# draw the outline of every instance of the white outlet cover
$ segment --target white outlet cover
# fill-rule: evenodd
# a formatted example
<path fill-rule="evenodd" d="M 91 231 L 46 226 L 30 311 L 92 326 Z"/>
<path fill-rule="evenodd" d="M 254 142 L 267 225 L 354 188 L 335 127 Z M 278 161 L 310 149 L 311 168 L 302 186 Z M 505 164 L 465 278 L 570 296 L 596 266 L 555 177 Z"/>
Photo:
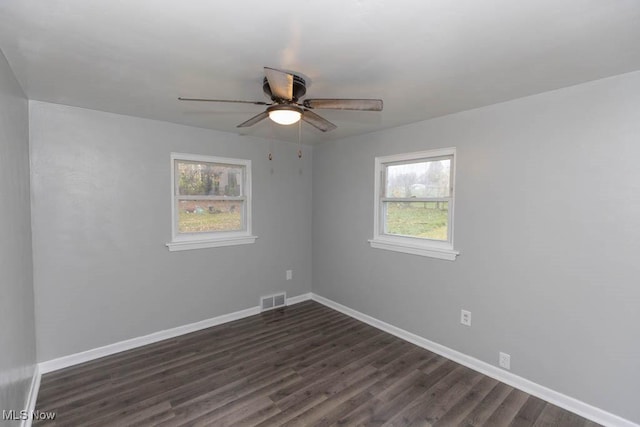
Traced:
<path fill-rule="evenodd" d="M 471 326 L 471 312 L 466 310 L 461 310 L 461 312 L 460 323 L 467 326 Z"/>
<path fill-rule="evenodd" d="M 286 270 L 286 280 L 292 280 L 292 270 Z"/>
<path fill-rule="evenodd" d="M 505 369 L 510 370 L 510 355 L 502 352 L 499 352 L 499 366 Z"/>

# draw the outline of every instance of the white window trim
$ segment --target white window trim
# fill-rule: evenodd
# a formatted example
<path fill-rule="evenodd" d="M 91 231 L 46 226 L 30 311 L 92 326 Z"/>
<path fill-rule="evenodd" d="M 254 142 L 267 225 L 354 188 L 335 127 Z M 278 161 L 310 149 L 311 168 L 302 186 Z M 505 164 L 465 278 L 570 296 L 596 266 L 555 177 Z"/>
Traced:
<path fill-rule="evenodd" d="M 251 189 L 251 160 L 229 158 L 181 153 L 171 153 L 170 159 L 171 175 L 171 209 L 172 241 L 165 244 L 170 251 L 179 251 L 255 243 L 257 236 L 252 235 L 252 213 L 251 204 L 252 200 Z M 241 231 L 227 232 L 197 233 L 178 233 L 176 210 L 175 177 L 175 160 L 181 160 L 212 163 L 218 163 L 244 166 L 245 170 L 243 186 L 246 199 L 244 220 L 247 228 Z"/>
<path fill-rule="evenodd" d="M 456 159 L 456 148 L 449 148 L 377 157 L 375 159 L 374 208 L 374 229 L 373 238 L 369 240 L 371 247 L 375 248 L 440 259 L 454 261 L 460 252 L 453 248 L 454 236 L 454 218 Z M 441 157 L 444 156 L 453 156 L 451 184 L 452 188 L 451 199 L 449 210 L 451 219 L 449 223 L 450 241 L 445 242 L 404 236 L 391 235 L 383 233 L 384 222 L 382 218 L 381 187 L 384 183 L 381 176 L 385 165 L 389 163 L 409 161 L 424 158 Z"/>

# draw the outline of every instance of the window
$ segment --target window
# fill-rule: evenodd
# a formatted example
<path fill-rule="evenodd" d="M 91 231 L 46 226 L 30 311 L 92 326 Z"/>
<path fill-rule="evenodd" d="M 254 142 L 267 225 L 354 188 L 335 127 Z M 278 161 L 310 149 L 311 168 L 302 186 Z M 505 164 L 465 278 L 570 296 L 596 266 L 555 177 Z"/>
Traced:
<path fill-rule="evenodd" d="M 167 244 L 170 251 L 183 250 L 254 243 L 256 238 L 251 233 L 251 160 L 171 153 L 172 200 L 172 241 Z"/>
<path fill-rule="evenodd" d="M 455 148 L 428 151 L 380 157 L 375 158 L 375 195 L 374 236 L 370 243 L 372 247 L 449 260 L 454 260 L 459 253 L 453 249 L 453 230 L 455 158 Z"/>

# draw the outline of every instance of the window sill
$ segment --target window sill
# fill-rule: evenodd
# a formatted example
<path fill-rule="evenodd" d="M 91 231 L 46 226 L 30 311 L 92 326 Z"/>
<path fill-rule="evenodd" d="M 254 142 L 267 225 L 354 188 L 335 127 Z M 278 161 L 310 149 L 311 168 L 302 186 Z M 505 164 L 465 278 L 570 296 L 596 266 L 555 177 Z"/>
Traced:
<path fill-rule="evenodd" d="M 239 237 L 230 237 L 217 239 L 184 241 L 178 241 L 166 243 L 166 245 L 171 252 L 198 249 L 200 249 L 247 244 L 253 244 L 257 238 L 257 236 L 243 236 Z"/>
<path fill-rule="evenodd" d="M 459 254 L 459 252 L 452 249 L 443 248 L 439 248 L 431 246 L 411 244 L 403 242 L 378 239 L 371 239 L 369 242 L 372 248 L 388 250 L 410 254 L 446 260 L 450 261 L 454 261 Z"/>

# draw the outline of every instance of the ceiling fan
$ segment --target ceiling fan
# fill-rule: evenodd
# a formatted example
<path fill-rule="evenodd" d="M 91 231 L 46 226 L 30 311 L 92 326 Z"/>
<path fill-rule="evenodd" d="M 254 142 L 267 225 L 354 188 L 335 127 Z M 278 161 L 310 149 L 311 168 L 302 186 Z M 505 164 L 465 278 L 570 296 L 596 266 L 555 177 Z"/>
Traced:
<path fill-rule="evenodd" d="M 178 97 L 179 101 L 191 101 L 237 103 L 251 104 L 267 106 L 265 111 L 238 125 L 239 128 L 252 126 L 268 117 L 275 122 L 284 125 L 294 124 L 301 119 L 323 132 L 331 131 L 337 126 L 310 110 L 321 109 L 354 110 L 369 111 L 382 111 L 383 101 L 379 99 L 309 99 L 299 102 L 306 92 L 306 83 L 304 79 L 297 75 L 264 66 L 265 76 L 263 80 L 263 92 L 270 98 L 272 102 L 191 98 Z"/>

